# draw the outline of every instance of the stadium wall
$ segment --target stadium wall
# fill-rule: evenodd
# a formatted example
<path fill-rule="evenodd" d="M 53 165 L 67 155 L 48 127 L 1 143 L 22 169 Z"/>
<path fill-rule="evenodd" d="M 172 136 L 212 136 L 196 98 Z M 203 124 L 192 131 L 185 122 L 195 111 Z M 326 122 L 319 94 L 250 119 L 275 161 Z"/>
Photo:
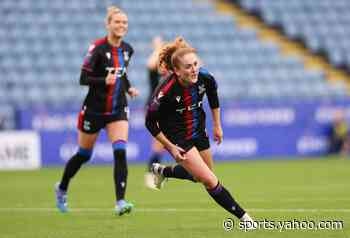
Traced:
<path fill-rule="evenodd" d="M 212 145 L 215 160 L 233 160 L 250 159 L 285 158 L 307 156 L 318 156 L 328 153 L 328 143 L 327 139 L 331 123 L 337 110 L 341 109 L 345 110 L 346 116 L 350 119 L 350 99 L 345 100 L 316 102 L 286 102 L 282 103 L 258 102 L 240 102 L 226 103 L 222 105 L 222 118 L 224 134 L 224 142 L 220 146 Z M 63 165 L 77 149 L 77 139 L 76 126 L 78 114 L 78 110 L 54 110 L 46 108 L 42 109 L 19 110 L 18 115 L 20 129 L 36 131 L 40 135 L 42 166 Z M 144 127 L 144 111 L 143 106 L 131 106 L 130 133 L 127 151 L 129 162 L 145 162 L 150 154 L 151 137 Z M 113 161 L 111 144 L 108 142 L 106 134 L 102 132 L 94 150 L 92 164 L 108 164 Z M 207 113 L 208 134 L 211 134 L 210 123 L 210 113 Z"/>
<path fill-rule="evenodd" d="M 0 170 L 24 170 L 37 169 L 41 167 L 41 158 L 40 137 L 38 133 L 31 131 L 8 131 L 4 132 L 0 132 Z"/>

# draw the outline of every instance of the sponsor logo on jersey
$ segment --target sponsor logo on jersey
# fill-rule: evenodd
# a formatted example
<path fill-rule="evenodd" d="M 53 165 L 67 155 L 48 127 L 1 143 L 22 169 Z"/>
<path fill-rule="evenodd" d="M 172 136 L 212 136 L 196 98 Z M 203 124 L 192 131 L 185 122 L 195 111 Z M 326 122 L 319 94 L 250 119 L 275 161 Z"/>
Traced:
<path fill-rule="evenodd" d="M 176 108 L 176 112 L 179 112 L 181 114 L 185 111 L 190 111 L 200 108 L 202 105 L 202 101 L 197 102 L 199 103 L 195 103 L 189 106 L 177 109 Z"/>
<path fill-rule="evenodd" d="M 181 98 L 181 96 L 176 96 L 176 101 L 179 102 L 180 102 Z"/>
<path fill-rule="evenodd" d="M 111 53 L 110 52 L 106 52 L 106 56 L 108 59 L 109 61 L 111 58 Z"/>
<path fill-rule="evenodd" d="M 112 73 L 114 72 L 112 71 L 116 71 L 118 77 L 120 77 L 124 75 L 124 73 L 125 75 L 127 70 L 126 67 L 117 67 L 119 68 L 111 67 L 106 67 L 105 70 Z"/>

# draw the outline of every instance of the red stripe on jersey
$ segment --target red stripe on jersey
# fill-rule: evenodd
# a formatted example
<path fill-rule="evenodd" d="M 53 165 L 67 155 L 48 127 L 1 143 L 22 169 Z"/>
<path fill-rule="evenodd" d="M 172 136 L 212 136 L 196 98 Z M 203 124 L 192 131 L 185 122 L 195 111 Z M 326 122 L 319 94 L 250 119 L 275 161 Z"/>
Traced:
<path fill-rule="evenodd" d="M 163 94 L 164 95 L 169 91 L 176 81 L 176 79 L 174 78 L 170 80 L 163 86 L 163 89 L 162 87 L 161 91 Z"/>
<path fill-rule="evenodd" d="M 113 96 L 115 89 L 116 82 L 113 84 L 111 84 L 107 86 L 107 92 L 106 109 L 106 114 L 108 114 L 112 112 L 113 108 Z M 112 49 L 112 53 L 113 63 L 114 68 L 118 69 L 119 67 L 119 60 L 117 50 L 114 46 Z"/>
<path fill-rule="evenodd" d="M 78 117 L 78 124 L 77 126 L 79 130 L 82 130 L 83 128 L 83 122 L 85 111 L 83 110 L 81 110 Z"/>
<path fill-rule="evenodd" d="M 186 134 L 185 139 L 188 140 L 192 138 L 193 128 L 193 115 L 191 111 L 187 110 L 189 108 L 191 108 L 192 104 L 192 96 L 189 88 L 185 88 L 184 91 L 184 105 L 186 109 L 184 111 L 183 116 L 186 129 Z"/>

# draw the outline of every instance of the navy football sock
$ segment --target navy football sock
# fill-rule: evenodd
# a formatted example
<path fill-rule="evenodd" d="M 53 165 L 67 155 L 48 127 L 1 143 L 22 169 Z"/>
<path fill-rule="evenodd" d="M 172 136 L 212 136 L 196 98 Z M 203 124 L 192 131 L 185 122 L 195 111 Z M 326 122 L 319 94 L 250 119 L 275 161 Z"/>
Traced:
<path fill-rule="evenodd" d="M 126 142 L 122 140 L 119 140 L 113 143 L 114 155 L 114 178 L 116 197 L 117 201 L 124 199 L 127 185 L 127 180 L 128 172 L 126 156 Z"/>
<path fill-rule="evenodd" d="M 240 207 L 240 205 L 236 202 L 228 191 L 219 183 L 218 183 L 216 187 L 212 189 L 207 189 L 208 192 L 213 199 L 222 207 L 226 210 L 240 219 L 245 213 L 244 209 Z"/>
<path fill-rule="evenodd" d="M 69 183 L 70 181 L 79 170 L 81 168 L 82 164 L 86 163 L 91 157 L 92 153 L 92 150 L 82 149 L 84 148 L 79 148 L 79 150 L 67 163 L 65 167 L 61 182 L 60 183 L 59 188 L 64 191 L 68 190 Z"/>
<path fill-rule="evenodd" d="M 193 178 L 193 177 L 184 167 L 180 165 L 177 165 L 173 167 L 169 166 L 165 167 L 163 171 L 163 176 L 166 177 L 181 179 L 188 180 L 195 182 L 197 181 Z"/>

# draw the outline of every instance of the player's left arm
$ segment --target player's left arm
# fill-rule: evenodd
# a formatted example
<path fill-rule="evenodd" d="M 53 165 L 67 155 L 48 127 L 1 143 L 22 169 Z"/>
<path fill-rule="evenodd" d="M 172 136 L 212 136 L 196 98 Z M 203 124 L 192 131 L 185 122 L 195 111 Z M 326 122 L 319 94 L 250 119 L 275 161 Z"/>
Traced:
<path fill-rule="evenodd" d="M 138 96 L 139 94 L 139 92 L 137 88 L 131 86 L 130 81 L 129 82 L 127 75 L 125 78 L 126 82 L 126 86 L 128 95 L 132 98 Z"/>
<path fill-rule="evenodd" d="M 214 141 L 216 141 L 218 145 L 219 144 L 222 142 L 223 138 L 223 132 L 221 124 L 221 117 L 220 108 L 213 108 L 211 109 L 213 121 L 213 131 Z"/>
<path fill-rule="evenodd" d="M 128 78 L 128 75 L 126 74 L 125 73 L 124 77 L 126 88 L 126 90 L 129 96 L 133 98 L 134 97 L 138 96 L 139 94 L 139 92 L 137 88 L 131 86 L 131 84 Z M 128 49 L 129 55 L 129 59 L 127 63 L 126 67 L 128 67 L 130 60 L 134 52 L 133 48 L 129 45 Z"/>
<path fill-rule="evenodd" d="M 221 124 L 221 119 L 220 104 L 218 94 L 218 87 L 215 79 L 212 75 L 207 72 L 205 73 L 206 79 L 206 93 L 211 110 L 212 114 L 213 126 L 213 131 L 214 141 L 216 141 L 218 145 L 222 142 L 223 138 L 223 132 Z"/>

